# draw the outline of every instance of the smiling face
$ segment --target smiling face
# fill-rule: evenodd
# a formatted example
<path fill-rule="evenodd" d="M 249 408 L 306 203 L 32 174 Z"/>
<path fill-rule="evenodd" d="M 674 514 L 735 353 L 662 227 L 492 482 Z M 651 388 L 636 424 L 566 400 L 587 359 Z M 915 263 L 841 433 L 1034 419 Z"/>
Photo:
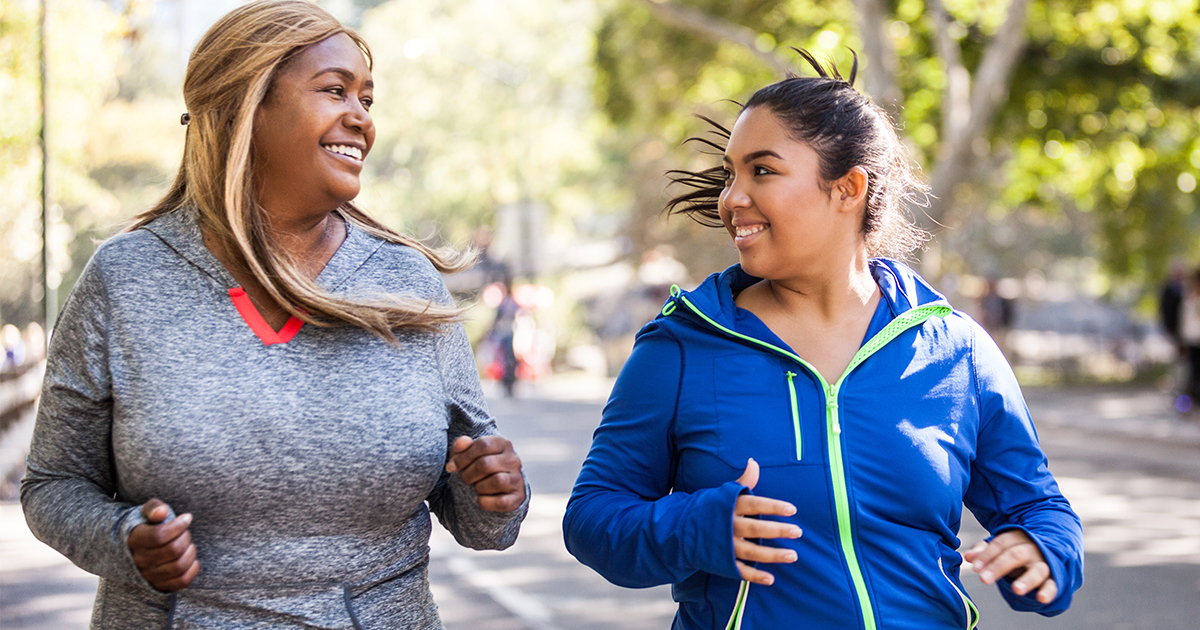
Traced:
<path fill-rule="evenodd" d="M 340 33 L 305 49 L 281 67 L 267 95 L 255 115 L 253 136 L 254 178 L 259 203 L 271 214 L 297 216 L 326 213 L 358 195 L 363 161 L 374 142 L 375 130 L 369 111 L 374 85 L 365 56 L 350 37 Z"/>
<path fill-rule="evenodd" d="M 860 230 L 862 209 L 865 205 L 866 172 L 857 167 L 836 182 L 823 182 L 820 172 L 818 154 L 808 145 L 791 139 L 778 117 L 765 107 L 746 109 L 734 125 L 724 157 L 726 183 L 719 199 L 719 212 L 724 225 L 736 244 L 743 269 L 753 276 L 775 280 L 811 273 L 814 267 L 855 255 L 863 246 Z"/>

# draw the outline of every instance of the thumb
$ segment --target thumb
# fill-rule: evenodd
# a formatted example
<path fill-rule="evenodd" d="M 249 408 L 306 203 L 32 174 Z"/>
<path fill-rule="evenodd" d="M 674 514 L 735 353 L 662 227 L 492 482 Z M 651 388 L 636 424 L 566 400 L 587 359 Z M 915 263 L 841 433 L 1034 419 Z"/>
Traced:
<path fill-rule="evenodd" d="M 738 483 L 752 490 L 757 484 L 759 477 L 759 466 L 753 458 L 749 458 L 744 472 L 737 480 Z"/>
<path fill-rule="evenodd" d="M 142 505 L 141 512 L 150 524 L 161 524 L 172 520 L 175 515 L 172 509 L 169 505 L 157 498 L 152 498 Z"/>
<path fill-rule="evenodd" d="M 464 452 L 473 444 L 474 440 L 468 436 L 460 436 L 451 442 L 449 457 L 445 469 L 448 473 L 453 473 L 459 471 L 459 464 L 455 461 L 455 457 Z"/>

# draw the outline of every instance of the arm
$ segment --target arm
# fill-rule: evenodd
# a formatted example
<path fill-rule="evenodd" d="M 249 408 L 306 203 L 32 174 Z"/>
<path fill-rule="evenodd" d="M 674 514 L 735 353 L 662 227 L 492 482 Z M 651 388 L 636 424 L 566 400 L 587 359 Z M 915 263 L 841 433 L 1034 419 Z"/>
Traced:
<path fill-rule="evenodd" d="M 633 352 L 617 380 L 566 509 L 563 528 L 566 547 L 575 557 L 615 584 L 628 587 L 645 587 L 680 581 L 700 570 L 734 579 L 740 578 L 733 546 L 733 514 L 735 502 L 744 487 L 736 481 L 691 493 L 673 492 L 676 457 L 673 429 L 681 382 L 683 347 L 661 324 L 653 322 L 639 333 Z"/>
<path fill-rule="evenodd" d="M 513 545 L 528 509 L 529 491 L 520 463 L 509 442 L 500 436 L 485 404 L 473 355 L 462 325 L 455 325 L 438 336 L 437 352 L 450 420 L 447 438 L 448 465 L 428 499 L 432 510 L 460 544 L 475 549 L 503 549 Z"/>
<path fill-rule="evenodd" d="M 112 400 L 108 350 L 109 308 L 103 280 L 95 259 L 88 265 L 65 304 L 51 340 L 46 371 L 26 473 L 21 486 L 21 500 L 27 521 L 33 534 L 85 570 L 105 578 L 150 588 L 139 572 L 128 543 L 131 530 L 146 521 L 137 505 L 116 500 L 115 464 L 111 457 Z"/>
<path fill-rule="evenodd" d="M 1015 610 L 1035 611 L 1047 616 L 1059 614 L 1069 607 L 1073 594 L 1083 583 L 1082 526 L 1051 474 L 1015 377 L 996 344 L 976 325 L 974 339 L 974 365 L 981 415 L 976 457 L 964 502 L 993 537 L 987 549 L 978 547 L 966 553 L 967 561 L 986 563 L 1014 548 L 1007 554 L 1027 556 L 1031 561 L 1020 564 L 1035 576 L 1019 581 L 1019 590 L 1032 589 L 1020 594 L 1014 590 L 1014 582 L 993 577 L 1007 603 Z M 1035 565 L 1043 560 L 1056 592 L 1048 602 L 1038 600 L 1041 568 Z M 1023 543 L 1026 536 L 1033 547 Z"/>

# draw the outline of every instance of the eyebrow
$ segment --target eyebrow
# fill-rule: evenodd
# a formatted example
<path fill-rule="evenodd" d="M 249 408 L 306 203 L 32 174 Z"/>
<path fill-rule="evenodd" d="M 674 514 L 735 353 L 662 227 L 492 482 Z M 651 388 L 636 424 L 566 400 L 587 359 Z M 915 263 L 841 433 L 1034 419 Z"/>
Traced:
<path fill-rule="evenodd" d="M 329 67 L 315 73 L 312 78 L 315 79 L 325 74 L 336 74 L 341 76 L 348 81 L 353 81 L 356 79 L 356 75 L 352 72 L 346 69 L 338 67 Z M 371 80 L 367 80 L 364 85 L 368 88 L 373 88 L 375 83 Z"/>
<path fill-rule="evenodd" d="M 771 150 L 758 150 L 750 153 L 743 157 L 743 163 L 749 163 L 757 159 L 764 157 L 771 157 L 782 160 L 782 156 Z M 723 157 L 723 162 L 732 162 L 727 156 Z"/>

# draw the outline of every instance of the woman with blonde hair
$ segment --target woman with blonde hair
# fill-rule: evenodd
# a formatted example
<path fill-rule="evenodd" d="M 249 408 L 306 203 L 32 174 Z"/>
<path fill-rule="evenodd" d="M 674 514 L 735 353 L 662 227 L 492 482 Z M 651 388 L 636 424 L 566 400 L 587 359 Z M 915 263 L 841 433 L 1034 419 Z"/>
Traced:
<path fill-rule="evenodd" d="M 438 273 L 463 269 L 472 259 L 452 251 L 434 251 L 378 223 L 353 205 L 363 163 L 373 144 L 371 57 L 366 42 L 315 5 L 301 0 L 259 0 L 230 12 L 210 29 L 191 55 L 184 87 L 186 138 L 183 161 L 173 187 L 160 203 L 98 249 L 66 302 L 51 344 L 44 389 L 21 498 L 32 532 L 83 568 L 100 576 L 92 628 L 441 628 L 426 578 L 431 510 L 464 546 L 499 549 L 512 545 L 528 505 L 528 487 L 512 444 L 499 435 L 484 403 L 461 317 Z"/>

